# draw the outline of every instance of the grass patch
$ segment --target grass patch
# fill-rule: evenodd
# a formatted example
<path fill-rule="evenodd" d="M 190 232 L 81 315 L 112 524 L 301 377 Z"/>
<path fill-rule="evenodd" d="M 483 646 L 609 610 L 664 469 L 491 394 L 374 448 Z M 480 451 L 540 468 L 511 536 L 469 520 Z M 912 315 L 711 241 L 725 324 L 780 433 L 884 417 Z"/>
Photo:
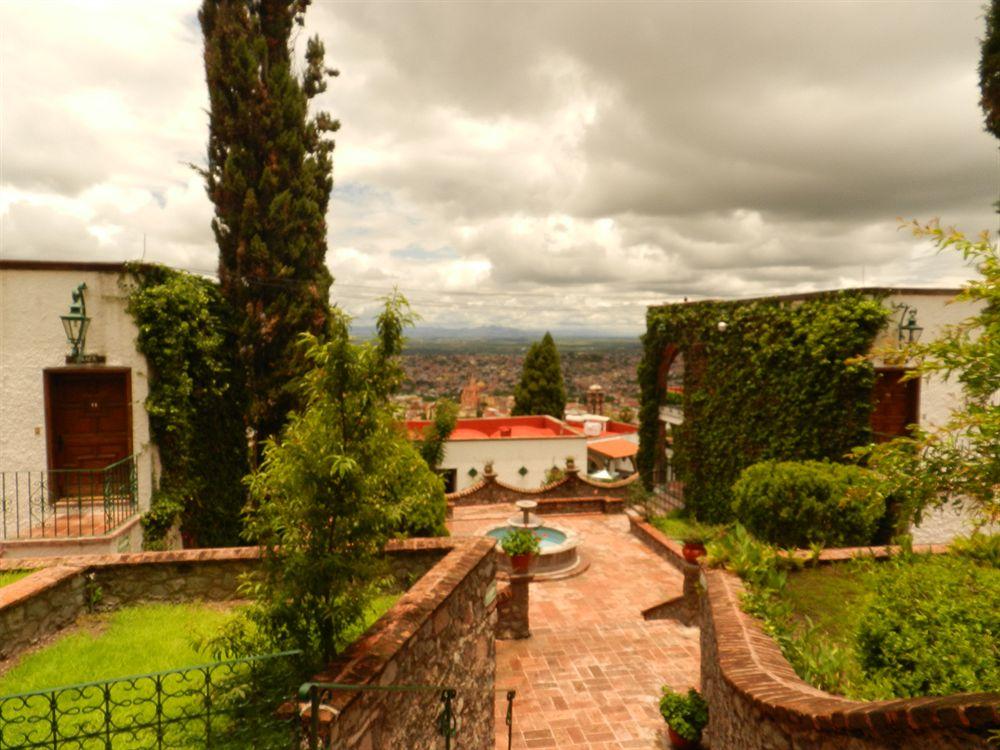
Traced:
<path fill-rule="evenodd" d="M 209 657 L 195 647 L 194 640 L 212 635 L 234 614 L 231 609 L 205 604 L 146 604 L 122 608 L 114 612 L 84 616 L 73 629 L 47 647 L 26 656 L 0 677 L 0 695 L 18 692 L 27 692 L 56 686 L 101 680 L 122 676 L 174 669 L 210 661 Z"/>
<path fill-rule="evenodd" d="M 721 533 L 725 527 L 720 525 L 703 524 L 680 510 L 674 510 L 664 515 L 651 518 L 648 522 L 669 538 L 681 542 L 693 536 L 715 536 Z"/>
<path fill-rule="evenodd" d="M 34 570 L 10 570 L 6 571 L 0 571 L 0 588 L 15 582 L 35 572 Z"/>
<path fill-rule="evenodd" d="M 810 623 L 817 635 L 834 645 L 847 646 L 851 644 L 862 614 L 874 595 L 874 588 L 868 564 L 846 563 L 805 569 L 789 576 L 782 596 L 790 607 L 793 619 L 803 627 Z"/>
<path fill-rule="evenodd" d="M 149 675 L 213 662 L 211 656 L 197 645 L 218 632 L 237 612 L 236 608 L 195 603 L 187 604 L 147 604 L 80 618 L 76 626 L 49 646 L 26 656 L 0 678 L 0 696 L 46 690 L 55 687 L 142 675 L 148 676 L 118 681 L 106 689 L 102 686 L 73 688 L 56 693 L 59 735 L 64 741 L 87 748 L 91 740 L 102 742 L 109 696 L 115 750 L 155 747 L 158 730 L 163 732 L 164 746 L 192 750 L 205 746 L 210 732 L 213 746 L 239 748 L 258 746 L 259 732 L 273 732 L 279 747 L 292 746 L 291 726 L 271 718 L 281 696 L 257 695 L 248 664 L 224 665 L 157 676 Z M 0 698 L 0 744 L 4 747 L 40 747 L 53 741 L 49 692 L 23 698 Z M 373 600 L 364 619 L 346 636 L 354 640 L 398 600 L 400 593 L 388 593 Z M 236 712 L 248 713 L 261 721 L 236 718 Z M 297 686 L 294 674 L 287 685 L 289 695 Z M 208 714 L 206 696 L 211 696 L 212 712 Z"/>

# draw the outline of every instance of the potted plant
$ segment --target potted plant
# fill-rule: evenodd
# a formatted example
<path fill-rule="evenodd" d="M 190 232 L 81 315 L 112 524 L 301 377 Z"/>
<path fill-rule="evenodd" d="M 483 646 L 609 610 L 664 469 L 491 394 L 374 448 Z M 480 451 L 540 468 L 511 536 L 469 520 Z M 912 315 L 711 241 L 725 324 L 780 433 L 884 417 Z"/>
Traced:
<path fill-rule="evenodd" d="M 702 731 L 708 720 L 708 706 L 697 690 L 691 689 L 685 694 L 675 692 L 668 686 L 663 686 L 660 702 L 660 712 L 668 726 L 668 733 L 672 746 L 680 750 L 694 750 L 699 747 Z"/>
<path fill-rule="evenodd" d="M 708 541 L 711 535 L 706 528 L 696 524 L 692 524 L 682 537 L 683 547 L 682 552 L 685 560 L 691 563 L 696 563 L 698 559 L 706 554 L 705 542 Z"/>
<path fill-rule="evenodd" d="M 513 572 L 520 574 L 527 573 L 530 567 L 532 557 L 540 551 L 540 545 L 538 537 L 529 529 L 517 528 L 506 535 L 501 542 L 502 549 L 510 557 Z"/>

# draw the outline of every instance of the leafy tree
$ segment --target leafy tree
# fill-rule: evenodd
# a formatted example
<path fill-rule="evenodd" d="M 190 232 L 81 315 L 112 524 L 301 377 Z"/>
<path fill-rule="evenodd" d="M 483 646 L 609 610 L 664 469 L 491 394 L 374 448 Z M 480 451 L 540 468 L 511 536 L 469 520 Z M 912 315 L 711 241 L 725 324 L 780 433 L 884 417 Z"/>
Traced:
<path fill-rule="evenodd" d="M 986 15 L 986 35 L 981 43 L 981 56 L 979 68 L 979 78 L 981 94 L 980 104 L 983 110 L 986 130 L 1000 139 L 1000 0 L 991 0 Z"/>
<path fill-rule="evenodd" d="M 979 277 L 965 284 L 957 299 L 979 304 L 978 312 L 958 325 L 950 327 L 932 342 L 912 344 L 896 356 L 916 363 L 910 377 L 933 376 L 957 379 L 963 388 L 964 402 L 941 427 L 927 431 L 919 429 L 913 436 L 858 450 L 881 481 L 875 486 L 883 496 L 901 499 L 918 520 L 922 509 L 948 502 L 967 501 L 985 523 L 1000 521 L 1000 252 L 985 231 L 974 241 L 954 229 L 944 230 L 935 222 L 925 225 L 913 222 L 914 234 L 933 240 L 939 247 L 957 250 L 977 270 Z"/>
<path fill-rule="evenodd" d="M 216 212 L 212 224 L 219 250 L 220 290 L 236 315 L 237 343 L 250 400 L 246 421 L 261 441 L 279 431 L 295 401 L 292 382 L 303 364 L 294 346 L 300 332 L 322 336 L 330 316 L 328 296 L 332 278 L 326 266 L 326 212 L 332 187 L 332 140 L 326 136 L 340 127 L 325 111 L 308 117 L 308 101 L 326 89 L 326 78 L 337 73 L 324 67 L 324 45 L 315 37 L 307 42 L 305 70 L 300 81 L 292 70 L 290 34 L 294 26 L 301 25 L 310 0 L 203 0 L 199 16 L 204 38 L 204 61 L 210 101 L 208 167 L 200 170 Z"/>
<path fill-rule="evenodd" d="M 521 379 L 515 390 L 515 404 L 512 410 L 512 415 L 550 415 L 561 419 L 565 410 L 566 396 L 558 351 L 551 335 L 547 332 L 541 340 L 532 344 L 524 360 Z"/>
<path fill-rule="evenodd" d="M 250 479 L 249 535 L 260 541 L 264 553 L 261 564 L 246 588 L 253 601 L 246 617 L 229 634 L 230 652 L 301 648 L 312 665 L 328 661 L 346 645 L 346 633 L 364 617 L 366 608 L 388 581 L 383 547 L 391 536 L 408 533 L 444 534 L 445 503 L 442 485 L 399 426 L 389 398 L 403 380 L 399 361 L 403 327 L 410 318 L 404 298 L 390 297 L 377 321 L 378 341 L 356 345 L 350 341 L 347 316 L 334 309 L 327 341 L 307 333 L 302 336 L 305 358 L 312 366 L 301 381 L 305 410 L 292 413 L 280 437 L 266 442 L 262 466 Z"/>
<path fill-rule="evenodd" d="M 430 469 L 434 470 L 438 468 L 443 458 L 445 442 L 454 430 L 457 422 L 458 410 L 458 405 L 449 399 L 443 399 L 437 402 L 433 422 L 425 428 L 423 438 L 419 445 L 420 454 Z"/>

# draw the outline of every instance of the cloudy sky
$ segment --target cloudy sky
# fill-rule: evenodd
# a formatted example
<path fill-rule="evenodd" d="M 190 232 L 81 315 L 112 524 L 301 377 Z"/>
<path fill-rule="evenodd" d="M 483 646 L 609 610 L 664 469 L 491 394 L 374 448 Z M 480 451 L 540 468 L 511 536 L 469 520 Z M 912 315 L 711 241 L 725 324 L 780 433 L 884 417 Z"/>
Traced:
<path fill-rule="evenodd" d="M 968 275 L 964 267 L 898 231 L 897 217 L 941 220 L 971 232 L 998 226 L 991 208 L 1000 184 L 997 142 L 982 131 L 976 69 L 984 25 L 980 0 L 937 2 L 546 2 L 315 2 L 304 33 L 322 35 L 329 63 L 342 71 L 318 104 L 342 120 L 335 160 L 336 187 L 328 218 L 334 301 L 362 319 L 394 284 L 406 293 L 429 325 L 502 325 L 640 332 L 646 304 L 685 297 L 735 297 L 861 285 L 952 285 Z M 216 269 L 210 205 L 189 163 L 203 163 L 208 119 L 196 1 L 0 0 L 0 254 L 5 258 L 122 260 L 141 257 L 204 273 Z"/>

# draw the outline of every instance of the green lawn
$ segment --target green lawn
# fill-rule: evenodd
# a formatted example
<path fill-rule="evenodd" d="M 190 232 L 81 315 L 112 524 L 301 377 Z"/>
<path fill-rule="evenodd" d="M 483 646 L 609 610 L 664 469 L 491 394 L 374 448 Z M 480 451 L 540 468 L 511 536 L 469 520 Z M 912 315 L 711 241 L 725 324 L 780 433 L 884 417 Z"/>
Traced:
<path fill-rule="evenodd" d="M 11 570 L 7 571 L 0 571 L 0 588 L 21 579 L 34 572 L 33 570 Z"/>
<path fill-rule="evenodd" d="M 789 576 L 783 595 L 784 600 L 790 605 L 795 620 L 805 626 L 807 616 L 817 634 L 832 644 L 845 646 L 852 642 L 860 618 L 873 594 L 871 574 L 862 565 L 851 563 L 804 569 Z"/>
<path fill-rule="evenodd" d="M 103 614 L 84 616 L 72 629 L 45 648 L 24 657 L 0 677 L 0 696 L 180 669 L 213 661 L 194 644 L 218 631 L 237 611 L 231 607 L 203 603 L 138 605 Z M 75 737 L 85 747 L 100 739 L 109 696 L 113 725 L 121 730 L 113 734 L 114 750 L 155 747 L 157 730 L 171 748 L 203 748 L 207 732 L 228 736 L 239 748 L 247 745 L 235 732 L 232 720 L 218 709 L 224 705 L 248 705 L 245 697 L 236 704 L 226 704 L 225 695 L 241 690 L 249 668 L 241 665 L 201 670 L 115 682 L 107 691 L 101 686 L 74 688 L 58 692 L 59 734 L 66 739 Z M 0 698 L 0 747 L 43 747 L 28 742 L 51 741 L 49 693 L 23 698 Z M 393 593 L 376 598 L 365 622 L 358 625 L 349 635 L 355 638 L 392 606 L 400 595 Z M 206 718 L 205 694 L 212 695 L 213 714 Z M 161 711 L 157 714 L 157 694 Z"/>

